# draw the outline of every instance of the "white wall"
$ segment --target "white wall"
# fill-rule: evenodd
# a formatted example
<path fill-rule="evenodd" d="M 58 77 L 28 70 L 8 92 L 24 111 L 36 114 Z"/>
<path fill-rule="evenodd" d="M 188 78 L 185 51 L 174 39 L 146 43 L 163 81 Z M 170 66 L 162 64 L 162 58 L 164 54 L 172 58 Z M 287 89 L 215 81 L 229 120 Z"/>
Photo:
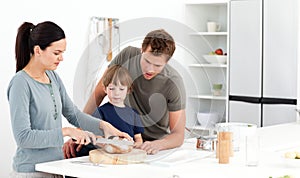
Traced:
<path fill-rule="evenodd" d="M 73 78 L 78 61 L 84 49 L 86 40 L 86 33 L 88 28 L 89 18 L 93 16 L 106 17 L 115 17 L 120 19 L 120 22 L 136 18 L 147 17 L 161 17 L 179 21 L 183 21 L 184 0 L 154 0 L 150 1 L 140 0 L 112 0 L 106 1 L 102 0 L 70 1 L 54 0 L 50 1 L 30 0 L 23 1 L 21 0 L 11 0 L 7 1 L 1 1 L 0 6 L 0 57 L 1 61 L 0 70 L 0 96 L 1 116 L 0 133 L 1 137 L 0 166 L 1 168 L 0 177 L 7 177 L 11 169 L 12 160 L 16 147 L 12 134 L 10 122 L 9 106 L 7 101 L 6 90 L 9 82 L 15 72 L 15 64 L 14 51 L 15 39 L 17 32 L 17 28 L 25 21 L 32 22 L 35 24 L 47 20 L 54 21 L 64 29 L 67 37 L 67 50 L 64 56 L 65 60 L 61 64 L 57 70 L 65 85 L 70 96 L 73 97 Z"/>

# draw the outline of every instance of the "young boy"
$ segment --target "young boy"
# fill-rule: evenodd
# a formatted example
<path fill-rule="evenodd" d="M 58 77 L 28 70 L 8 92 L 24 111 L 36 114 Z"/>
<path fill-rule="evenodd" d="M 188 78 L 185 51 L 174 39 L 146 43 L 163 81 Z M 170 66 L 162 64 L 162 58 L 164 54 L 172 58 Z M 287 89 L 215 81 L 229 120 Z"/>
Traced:
<path fill-rule="evenodd" d="M 106 94 L 107 94 L 109 101 L 101 106 L 97 107 L 96 111 L 92 115 L 108 122 L 121 131 L 128 133 L 132 137 L 133 137 L 135 142 L 135 146 L 140 146 L 143 142 L 141 134 L 144 130 L 138 113 L 132 108 L 125 105 L 124 101 L 127 95 L 131 91 L 133 82 L 131 77 L 126 68 L 125 68 L 120 65 L 111 65 L 107 70 L 104 75 L 102 82 Z"/>

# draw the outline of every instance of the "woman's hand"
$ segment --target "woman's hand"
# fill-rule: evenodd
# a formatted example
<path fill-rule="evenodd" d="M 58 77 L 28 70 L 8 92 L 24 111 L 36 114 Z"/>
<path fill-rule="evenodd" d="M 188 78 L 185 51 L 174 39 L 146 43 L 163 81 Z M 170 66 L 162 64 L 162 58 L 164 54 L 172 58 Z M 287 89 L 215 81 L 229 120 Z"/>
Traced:
<path fill-rule="evenodd" d="M 73 128 L 67 127 L 68 128 L 63 128 L 63 134 L 64 136 L 68 136 L 72 138 L 75 142 L 77 144 L 82 144 L 86 145 L 90 143 L 91 142 L 95 143 L 96 139 L 96 136 L 91 132 L 82 130 L 77 128 Z"/>
<path fill-rule="evenodd" d="M 104 133 L 104 135 L 107 139 L 110 136 L 118 136 L 122 138 L 125 138 L 130 141 L 133 141 L 133 138 L 128 135 L 127 133 L 123 132 L 120 131 L 113 126 L 109 123 L 105 121 L 101 121 L 100 124 L 100 129 L 102 129 Z"/>

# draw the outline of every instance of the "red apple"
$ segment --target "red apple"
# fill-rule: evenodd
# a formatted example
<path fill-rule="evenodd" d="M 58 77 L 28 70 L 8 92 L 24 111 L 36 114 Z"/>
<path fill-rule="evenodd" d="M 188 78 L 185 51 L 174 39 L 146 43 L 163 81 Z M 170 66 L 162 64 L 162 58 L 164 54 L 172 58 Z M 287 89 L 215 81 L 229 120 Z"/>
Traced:
<path fill-rule="evenodd" d="M 215 54 L 219 55 L 223 55 L 223 50 L 220 48 L 219 48 L 215 50 Z"/>

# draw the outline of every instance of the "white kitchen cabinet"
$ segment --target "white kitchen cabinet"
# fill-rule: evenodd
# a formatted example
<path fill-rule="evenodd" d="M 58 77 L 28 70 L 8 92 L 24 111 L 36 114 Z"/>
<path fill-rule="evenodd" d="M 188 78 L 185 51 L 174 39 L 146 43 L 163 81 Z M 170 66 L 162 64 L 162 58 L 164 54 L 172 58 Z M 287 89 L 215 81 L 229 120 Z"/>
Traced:
<path fill-rule="evenodd" d="M 234 82 L 230 87 L 230 92 L 236 93 L 234 95 L 242 96 L 246 95 L 252 97 L 256 97 L 257 95 L 261 95 L 262 75 L 262 64 L 261 60 L 262 56 L 262 15 L 262 7 L 261 0 L 250 0 L 248 1 L 231 1 L 231 10 L 230 25 L 231 23 L 230 32 L 230 59 L 231 57 L 229 75 L 230 73 L 230 81 Z"/>
<path fill-rule="evenodd" d="M 223 64 L 211 64 L 205 61 L 203 55 L 209 54 L 209 52 L 214 51 L 219 48 L 223 49 L 223 53 L 228 53 L 228 26 L 229 10 L 228 1 L 216 0 L 193 0 L 185 2 L 185 16 L 186 24 L 195 31 L 189 35 L 192 40 L 194 46 L 198 46 L 196 50 L 192 51 L 194 60 L 188 60 L 189 62 L 188 66 L 195 84 L 195 89 L 192 93 L 188 93 L 188 103 L 194 103 L 189 106 L 194 108 L 188 110 L 193 114 L 188 113 L 187 124 L 187 128 L 207 130 L 206 126 L 198 126 L 196 114 L 198 112 L 217 112 L 220 116 L 219 122 L 227 121 L 227 116 L 228 110 L 227 106 L 228 100 L 228 66 L 229 56 L 227 56 L 227 63 Z M 207 32 L 207 21 L 213 21 L 218 23 L 221 27 L 219 31 L 215 32 Z M 212 84 L 219 83 L 223 84 L 221 95 L 217 96 L 213 95 Z"/>
<path fill-rule="evenodd" d="M 300 125 L 300 89 L 299 91 L 300 87 L 300 62 L 299 62 L 297 64 L 298 67 L 296 68 L 298 69 L 297 72 L 297 104 L 296 108 L 297 114 L 297 123 L 299 123 Z M 298 14 L 297 17 L 298 15 L 297 28 L 299 32 L 300 30 L 300 2 L 298 2 L 297 7 L 298 11 L 297 9 Z M 300 36 L 298 33 L 297 42 L 297 56 L 298 62 L 300 57 Z"/>
<path fill-rule="evenodd" d="M 234 0 L 230 2 L 231 15 L 230 18 L 230 50 L 229 85 L 229 121 L 254 123 L 260 126 L 266 126 L 295 121 L 296 117 L 297 77 L 297 16 L 297 1 L 293 0 Z"/>

